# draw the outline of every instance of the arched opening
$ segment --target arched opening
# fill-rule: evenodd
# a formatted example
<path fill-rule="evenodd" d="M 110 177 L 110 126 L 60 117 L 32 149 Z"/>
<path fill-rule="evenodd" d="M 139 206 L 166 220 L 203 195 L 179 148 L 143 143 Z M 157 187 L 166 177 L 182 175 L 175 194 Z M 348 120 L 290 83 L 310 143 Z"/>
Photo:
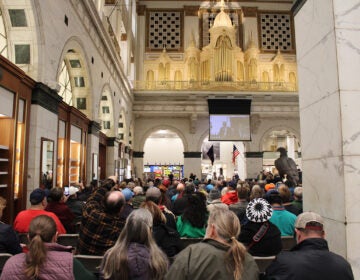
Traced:
<path fill-rule="evenodd" d="M 171 172 L 174 176 L 174 178 L 180 178 L 184 177 L 183 171 L 184 159 L 184 146 L 182 140 L 177 133 L 167 129 L 160 129 L 150 134 L 147 138 L 144 145 L 144 160 L 143 158 L 144 166 L 144 172 L 145 178 L 155 178 L 163 176 L 168 176 Z"/>
<path fill-rule="evenodd" d="M 202 179 L 231 179 L 234 175 L 238 175 L 240 179 L 246 179 L 246 163 L 244 155 L 245 149 L 243 142 L 215 141 L 208 141 L 208 137 L 206 137 L 203 142 L 201 147 L 202 155 L 201 168 L 202 166 Z M 212 166 L 208 153 L 212 146 L 213 147 L 214 161 Z M 240 152 L 237 156 L 233 158 L 234 152 L 233 154 L 234 146 Z"/>
<path fill-rule="evenodd" d="M 176 71 L 175 72 L 174 78 L 175 82 L 175 89 L 181 89 L 182 74 L 180 70 L 178 70 Z"/>
<path fill-rule="evenodd" d="M 262 88 L 266 90 L 267 89 L 269 89 L 269 73 L 266 71 L 265 70 L 262 74 L 262 79 L 263 85 L 262 83 Z"/>
<path fill-rule="evenodd" d="M 242 62 L 241 61 L 237 61 L 237 81 L 244 81 L 244 67 Z"/>
<path fill-rule="evenodd" d="M 150 70 L 148 72 L 147 70 L 146 79 L 146 85 L 147 89 L 155 88 L 154 87 L 154 71 Z"/>
<path fill-rule="evenodd" d="M 273 67 L 273 80 L 276 84 L 277 83 L 280 81 L 280 72 L 279 67 L 276 63 Z"/>

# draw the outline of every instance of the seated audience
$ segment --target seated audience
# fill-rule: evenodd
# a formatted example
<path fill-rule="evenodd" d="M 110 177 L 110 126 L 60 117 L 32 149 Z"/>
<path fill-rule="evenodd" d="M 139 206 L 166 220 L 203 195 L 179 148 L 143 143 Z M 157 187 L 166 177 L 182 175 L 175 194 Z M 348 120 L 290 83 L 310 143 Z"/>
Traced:
<path fill-rule="evenodd" d="M 294 236 L 295 230 L 294 226 L 296 218 L 296 215 L 293 214 L 286 210 L 282 204 L 282 200 L 279 194 L 276 190 L 273 190 L 268 193 L 266 197 L 268 201 L 271 205 L 273 212 L 271 219 L 270 217 L 270 222 L 271 222 L 277 226 L 281 233 L 281 236 Z"/>
<path fill-rule="evenodd" d="M 135 210 L 129 215 L 124 228 L 113 247 L 108 250 L 105 254 L 100 270 L 101 279 L 163 279 L 168 267 L 168 262 L 165 254 L 158 247 L 152 237 L 151 229 L 153 225 L 153 221 L 151 213 L 146 209 L 139 209 Z"/>
<path fill-rule="evenodd" d="M 266 270 L 266 279 L 272 280 L 317 280 L 321 279 L 332 280 L 353 280 L 354 278 L 350 264 L 341 256 L 329 251 L 328 245 L 325 239 L 324 222 L 321 216 L 313 212 L 304 212 L 297 217 L 295 227 L 297 245 L 289 251 L 283 251 L 277 255 L 275 260 Z"/>
<path fill-rule="evenodd" d="M 57 187 L 55 187 L 51 189 L 49 194 L 47 198 L 48 203 L 46 207 L 45 206 L 45 210 L 53 213 L 57 216 L 65 228 L 68 233 L 73 233 L 75 232 L 75 228 L 74 219 L 75 217 L 65 202 L 68 198 L 64 196 L 63 188 Z"/>
<path fill-rule="evenodd" d="M 40 215 L 31 220 L 29 227 L 29 238 L 30 242 L 28 246 L 29 251 L 26 254 L 22 253 L 11 257 L 6 263 L 2 271 L 0 279 L 8 280 L 27 279 L 57 279 L 61 280 L 72 279 L 96 279 L 92 273 L 85 269 L 81 263 L 73 257 L 69 247 L 60 245 L 56 243 L 57 233 L 57 229 L 56 224 L 52 218 L 46 215 Z"/>
<path fill-rule="evenodd" d="M 30 197 L 30 201 L 31 205 L 29 209 L 19 212 L 14 221 L 14 230 L 20 233 L 28 233 L 29 227 L 31 220 L 37 216 L 42 215 L 46 215 L 54 219 L 59 234 L 65 234 L 66 230 L 59 219 L 54 213 L 44 210 L 47 204 L 47 200 L 44 189 L 37 188 L 31 192 Z"/>
<path fill-rule="evenodd" d="M 256 198 L 263 198 L 264 194 L 264 189 L 262 188 L 258 185 L 254 185 L 251 189 L 250 194 L 250 200 L 252 200 Z"/>
<path fill-rule="evenodd" d="M 146 197 L 142 187 L 141 186 L 137 186 L 133 189 L 134 195 L 132 199 L 132 204 L 134 209 L 138 209 L 140 207 L 141 203 L 145 201 Z"/>
<path fill-rule="evenodd" d="M 103 183 L 88 199 L 83 211 L 83 216 L 80 227 L 79 236 L 79 240 L 77 248 L 79 254 L 94 255 L 102 255 L 110 248 L 114 245 L 126 221 L 120 218 L 120 212 L 125 203 L 124 195 L 119 191 L 110 191 L 114 185 L 113 179 L 106 179 Z"/>
<path fill-rule="evenodd" d="M 14 255 L 22 252 L 22 250 L 18 236 L 14 230 L 13 229 L 11 225 L 8 225 L 0 221 L 0 253 L 7 253 L 12 254 Z M 7 202 L 6 202 L 5 198 L 4 198 L 0 196 L 0 220 L 2 217 L 3 211 L 6 206 Z"/>
<path fill-rule="evenodd" d="M 67 197 L 66 204 L 74 215 L 74 222 L 75 224 L 81 221 L 82 215 L 82 211 L 85 204 L 85 202 L 78 199 L 78 193 L 79 189 L 77 187 L 71 186 L 69 188 L 69 196 Z"/>
<path fill-rule="evenodd" d="M 125 188 L 120 191 L 123 193 L 126 202 L 122 209 L 120 215 L 121 219 L 126 220 L 127 218 L 134 209 L 132 203 L 132 199 L 134 195 L 134 194 L 130 188 Z"/>
<path fill-rule="evenodd" d="M 236 189 L 236 183 L 233 181 L 229 181 L 227 187 L 227 192 L 222 196 L 221 201 L 226 204 L 229 205 L 233 204 L 237 202 L 238 202 L 238 195 Z"/>
<path fill-rule="evenodd" d="M 160 190 L 156 187 L 151 187 L 147 190 L 146 195 L 146 201 L 151 201 L 155 203 L 157 205 L 164 215 L 166 219 L 166 225 L 176 230 L 176 218 L 174 214 L 168 209 L 167 209 L 165 205 L 162 205 L 162 195 Z"/>
<path fill-rule="evenodd" d="M 281 234 L 278 228 L 273 224 L 269 220 L 272 215 L 273 211 L 270 204 L 264 199 L 260 198 L 257 198 L 251 201 L 250 201 L 246 209 L 246 214 L 248 221 L 245 225 L 242 225 L 239 240 L 241 242 L 246 246 L 249 253 L 254 256 L 270 256 L 277 255 L 282 249 Z"/>
<path fill-rule="evenodd" d="M 177 216 L 178 216 L 182 215 L 184 211 L 187 206 L 188 202 L 188 197 L 192 195 L 195 191 L 195 185 L 192 183 L 187 182 L 185 185 L 185 188 L 183 192 L 179 194 L 179 195 L 176 199 L 173 204 L 173 209 L 172 207 L 173 213 Z"/>
<path fill-rule="evenodd" d="M 229 210 L 233 211 L 237 216 L 239 219 L 241 225 L 242 225 L 247 222 L 246 215 L 246 208 L 248 204 L 249 190 L 250 189 L 246 186 L 241 186 L 241 185 L 237 187 L 237 189 L 239 201 L 233 204 L 229 205 Z"/>
<path fill-rule="evenodd" d="M 228 210 L 229 208 L 229 206 L 221 201 L 221 192 L 214 188 L 209 192 L 207 199 L 207 209 L 209 213 L 211 210 L 218 209 L 218 208 Z"/>
<path fill-rule="evenodd" d="M 288 187 L 284 184 L 283 184 L 279 186 L 278 191 L 280 196 L 282 200 L 282 204 L 286 210 L 292 213 L 297 216 L 298 215 L 301 213 L 300 209 L 299 209 L 292 204 L 290 200 L 291 198 L 291 193 Z"/>
<path fill-rule="evenodd" d="M 231 211 L 227 210 L 216 209 L 210 213 L 205 239 L 201 242 L 188 246 L 176 256 L 175 260 L 164 279 L 172 280 L 189 279 L 194 280 L 209 279 L 230 279 L 253 280 L 259 279 L 259 272 L 258 267 L 251 255 L 246 252 L 246 247 L 236 240 L 240 232 L 240 224 L 235 214 Z"/>
<path fill-rule="evenodd" d="M 180 236 L 176 229 L 174 229 L 166 225 L 166 217 L 155 203 L 151 201 L 147 201 L 142 203 L 140 207 L 149 210 L 153 217 L 153 229 L 152 227 L 153 236 L 157 244 L 169 258 L 174 256 L 184 248 L 181 241 Z"/>
<path fill-rule="evenodd" d="M 294 200 L 292 202 L 293 205 L 300 210 L 300 213 L 304 212 L 303 211 L 303 203 L 302 198 L 303 188 L 301 187 L 296 187 L 294 190 L 294 196 L 293 194 Z"/>
<path fill-rule="evenodd" d="M 204 237 L 205 233 L 207 220 L 208 216 L 208 212 L 206 206 L 206 200 L 205 196 L 201 193 L 197 192 L 187 196 L 188 202 L 183 214 L 177 218 L 177 229 L 181 237 L 197 238 Z"/>

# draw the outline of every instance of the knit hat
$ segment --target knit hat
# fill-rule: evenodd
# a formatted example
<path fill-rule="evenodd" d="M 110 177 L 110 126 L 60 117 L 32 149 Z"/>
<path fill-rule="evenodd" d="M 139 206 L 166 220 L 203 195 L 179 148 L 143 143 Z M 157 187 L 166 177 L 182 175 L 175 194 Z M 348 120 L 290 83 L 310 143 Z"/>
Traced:
<path fill-rule="evenodd" d="M 36 205 L 42 202 L 46 195 L 44 190 L 38 188 L 34 190 L 33 190 L 30 195 L 30 202 L 32 205 Z"/>
<path fill-rule="evenodd" d="M 312 212 L 304 212 L 298 216 L 296 221 L 295 224 L 295 228 L 302 229 L 309 229 L 316 230 L 320 231 L 323 230 L 324 222 L 322 218 L 319 214 Z M 310 223 L 312 222 L 315 222 L 321 225 L 318 226 L 311 226 L 306 224 Z"/>
<path fill-rule="evenodd" d="M 126 201 L 129 201 L 134 195 L 134 194 L 129 188 L 125 188 L 121 190 L 123 191 L 122 192 L 124 196 Z"/>
<path fill-rule="evenodd" d="M 220 199 L 221 197 L 221 193 L 216 189 L 212 189 L 209 193 L 208 198 L 208 202 L 212 202 L 213 200 Z"/>
<path fill-rule="evenodd" d="M 148 188 L 148 189 L 146 193 L 146 197 L 150 197 L 159 198 L 161 195 L 161 191 L 156 187 L 152 187 Z"/>
<path fill-rule="evenodd" d="M 256 223 L 260 223 L 268 221 L 271 218 L 273 211 L 271 206 L 265 199 L 261 198 L 256 198 L 252 200 L 251 200 L 248 205 L 246 209 L 246 217 L 251 221 Z"/>
<path fill-rule="evenodd" d="M 170 181 L 166 179 L 165 178 L 162 182 L 162 185 L 166 187 L 167 189 L 169 187 L 170 183 Z"/>
<path fill-rule="evenodd" d="M 275 189 L 275 185 L 272 183 L 268 183 L 270 184 L 266 184 L 265 187 L 265 191 L 268 191 L 272 189 Z"/>

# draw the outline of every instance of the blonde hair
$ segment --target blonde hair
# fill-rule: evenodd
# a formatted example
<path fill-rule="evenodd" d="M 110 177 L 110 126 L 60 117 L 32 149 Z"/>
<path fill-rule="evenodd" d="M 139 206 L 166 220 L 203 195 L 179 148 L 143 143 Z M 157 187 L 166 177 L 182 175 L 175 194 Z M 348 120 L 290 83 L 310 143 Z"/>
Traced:
<path fill-rule="evenodd" d="M 218 236 L 226 243 L 228 243 L 230 247 L 226 254 L 226 261 L 228 270 L 233 272 L 234 279 L 239 280 L 242 278 L 242 274 L 244 270 L 243 264 L 245 259 L 246 250 L 245 246 L 241 243 L 237 241 L 237 237 L 239 236 L 240 232 L 240 223 L 238 218 L 232 211 L 228 210 L 219 209 L 215 209 L 210 212 L 210 216 L 208 222 L 209 226 L 210 224 L 214 225 Z"/>
<path fill-rule="evenodd" d="M 151 214 L 148 209 L 141 208 L 131 212 L 127 219 L 125 226 L 116 242 L 114 246 L 107 251 L 101 266 L 104 279 L 114 279 L 127 280 L 129 277 L 128 252 L 128 247 L 130 243 L 139 243 L 144 245 L 149 249 L 150 259 L 149 267 L 150 279 L 163 279 L 167 271 L 168 265 L 167 257 L 156 244 L 152 236 L 151 228 L 153 224 L 153 219 Z"/>

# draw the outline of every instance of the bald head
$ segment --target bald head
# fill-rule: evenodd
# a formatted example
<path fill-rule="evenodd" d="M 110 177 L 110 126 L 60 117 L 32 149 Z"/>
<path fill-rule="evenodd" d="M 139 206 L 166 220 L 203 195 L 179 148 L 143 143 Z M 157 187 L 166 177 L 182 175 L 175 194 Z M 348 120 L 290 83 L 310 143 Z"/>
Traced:
<path fill-rule="evenodd" d="M 112 214 L 118 214 L 124 205 L 125 203 L 125 198 L 121 191 L 110 191 L 108 192 L 107 192 L 104 198 L 105 212 Z"/>
<path fill-rule="evenodd" d="M 177 185 L 177 191 L 182 192 L 180 191 L 184 191 L 185 187 L 184 184 L 180 183 Z"/>

